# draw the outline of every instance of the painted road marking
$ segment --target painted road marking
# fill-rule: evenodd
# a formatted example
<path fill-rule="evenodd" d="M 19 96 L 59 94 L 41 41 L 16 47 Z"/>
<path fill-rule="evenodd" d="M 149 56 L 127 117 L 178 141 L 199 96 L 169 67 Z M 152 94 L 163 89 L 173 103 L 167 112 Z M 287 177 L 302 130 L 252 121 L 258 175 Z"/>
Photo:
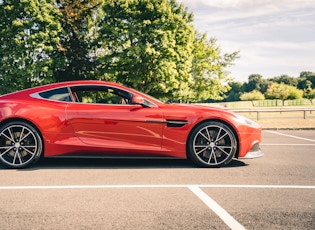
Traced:
<path fill-rule="evenodd" d="M 260 144 L 260 146 L 315 146 L 315 144 Z"/>
<path fill-rule="evenodd" d="M 237 221 L 223 208 L 215 201 L 200 189 L 203 188 L 251 188 L 288 189 L 315 189 L 315 186 L 293 185 L 233 185 L 213 184 L 185 185 L 172 185 L 162 184 L 160 185 L 78 185 L 56 186 L 0 186 L 0 190 L 38 190 L 61 189 L 104 189 L 139 188 L 188 188 L 216 214 L 230 229 L 234 230 L 241 230 L 246 229 Z"/>
<path fill-rule="evenodd" d="M 279 132 L 267 130 L 265 131 L 271 133 L 284 136 L 294 138 L 308 141 L 315 142 L 315 140 L 306 138 L 304 138 L 292 135 L 284 134 Z"/>
<path fill-rule="evenodd" d="M 233 185 L 225 184 L 227 185 L 221 184 L 200 184 L 174 185 L 170 184 L 170 185 L 165 184 L 155 185 L 147 185 L 142 185 L 75 185 L 55 186 L 51 186 L 47 185 L 43 186 L 0 186 L 0 190 L 24 190 L 59 189 L 100 189 L 123 188 L 186 188 L 190 187 L 211 188 L 247 188 L 278 189 L 315 189 L 315 186 L 301 185 Z"/>
<path fill-rule="evenodd" d="M 215 201 L 204 192 L 197 186 L 189 186 L 188 188 L 199 198 L 215 213 L 220 217 L 222 221 L 228 225 L 232 230 L 241 230 L 245 229 L 244 226 L 243 226 L 237 221 L 224 209 Z"/>

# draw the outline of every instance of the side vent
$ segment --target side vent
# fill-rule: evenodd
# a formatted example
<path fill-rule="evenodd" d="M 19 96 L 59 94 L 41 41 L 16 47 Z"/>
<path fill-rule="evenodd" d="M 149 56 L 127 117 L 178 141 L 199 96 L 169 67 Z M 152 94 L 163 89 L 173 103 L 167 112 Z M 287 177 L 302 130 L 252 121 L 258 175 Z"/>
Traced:
<path fill-rule="evenodd" d="M 167 126 L 168 127 L 181 127 L 189 123 L 187 122 L 189 121 L 183 120 L 166 120 Z"/>

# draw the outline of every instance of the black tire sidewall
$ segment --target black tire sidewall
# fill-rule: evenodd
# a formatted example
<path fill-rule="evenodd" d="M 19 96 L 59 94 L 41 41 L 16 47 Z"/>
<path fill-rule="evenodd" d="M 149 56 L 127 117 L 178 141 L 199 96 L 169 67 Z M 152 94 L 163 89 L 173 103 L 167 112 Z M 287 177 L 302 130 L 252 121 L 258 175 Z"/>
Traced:
<path fill-rule="evenodd" d="M 4 166 L 5 168 L 9 168 L 18 169 L 28 167 L 36 163 L 40 158 L 42 154 L 43 150 L 43 141 L 37 129 L 32 125 L 26 122 L 22 121 L 12 121 L 10 122 L 9 122 L 0 127 L 0 133 L 7 128 L 11 126 L 20 125 L 18 126 L 23 126 L 31 130 L 35 137 L 37 142 L 37 150 L 33 157 L 27 163 L 19 165 L 13 165 L 9 164 L 5 161 L 2 160 L 2 158 L 0 158 L 0 164 Z"/>
<path fill-rule="evenodd" d="M 188 138 L 187 143 L 187 158 L 192 161 L 192 162 L 198 166 L 205 167 L 218 167 L 226 165 L 230 163 L 234 156 L 236 152 L 237 146 L 237 141 L 234 133 L 229 126 L 228 126 L 222 122 L 216 121 L 207 121 L 198 125 L 193 129 Z M 202 129 L 208 126 L 216 126 L 221 127 L 229 132 L 235 143 L 235 149 L 233 149 L 233 154 L 230 154 L 224 161 L 217 165 L 210 165 L 205 163 L 198 158 L 194 153 L 193 145 L 194 139 L 197 133 Z"/>

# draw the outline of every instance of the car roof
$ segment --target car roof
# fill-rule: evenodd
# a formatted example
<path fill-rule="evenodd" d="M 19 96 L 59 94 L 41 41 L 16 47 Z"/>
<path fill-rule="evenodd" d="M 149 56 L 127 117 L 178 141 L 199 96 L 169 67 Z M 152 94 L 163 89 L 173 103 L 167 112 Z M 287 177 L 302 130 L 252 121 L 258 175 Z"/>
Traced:
<path fill-rule="evenodd" d="M 114 86 L 118 86 L 124 88 L 126 88 L 125 87 L 118 83 L 102 81 L 98 80 L 77 80 L 75 81 L 69 81 L 54 83 L 38 86 L 17 91 L 2 95 L 0 97 L 11 97 L 15 95 L 28 94 L 28 95 L 34 93 L 51 89 L 62 87 L 69 87 L 77 85 L 101 85 Z"/>
<path fill-rule="evenodd" d="M 108 86 L 117 87 L 130 92 L 133 93 L 139 93 L 146 98 L 150 97 L 150 101 L 154 101 L 155 104 L 159 104 L 162 103 L 158 100 L 135 90 L 131 88 L 126 87 L 121 84 L 113 82 L 104 81 L 98 80 L 78 80 L 74 81 L 69 81 L 54 83 L 44 85 L 26 89 L 18 91 L 3 95 L 0 96 L 0 99 L 19 99 L 24 98 L 24 99 L 28 98 L 31 94 L 40 92 L 52 89 L 64 87 L 69 87 L 78 86 L 91 85 Z"/>

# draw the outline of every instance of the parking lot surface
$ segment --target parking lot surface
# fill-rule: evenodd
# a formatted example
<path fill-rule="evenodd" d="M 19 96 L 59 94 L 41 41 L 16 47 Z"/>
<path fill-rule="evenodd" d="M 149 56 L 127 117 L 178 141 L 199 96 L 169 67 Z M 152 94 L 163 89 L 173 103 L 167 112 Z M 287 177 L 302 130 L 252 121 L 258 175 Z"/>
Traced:
<path fill-rule="evenodd" d="M 0 229 L 315 229 L 315 130 L 264 130 L 262 148 L 265 155 L 261 158 L 232 161 L 227 167 L 217 168 L 198 168 L 185 160 L 102 159 L 66 159 L 54 158 L 44 159 L 32 168 L 21 170 L 12 170 L 0 169 Z"/>

